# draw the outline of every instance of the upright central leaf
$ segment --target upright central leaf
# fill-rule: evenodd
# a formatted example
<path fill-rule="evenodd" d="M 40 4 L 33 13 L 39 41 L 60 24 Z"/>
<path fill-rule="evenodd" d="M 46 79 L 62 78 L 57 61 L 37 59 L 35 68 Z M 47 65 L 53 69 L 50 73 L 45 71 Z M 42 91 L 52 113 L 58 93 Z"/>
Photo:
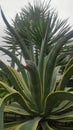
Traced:
<path fill-rule="evenodd" d="M 46 23 L 47 25 L 46 25 L 46 28 L 44 33 L 44 38 L 42 39 L 42 44 L 41 44 L 41 51 L 40 51 L 40 56 L 39 56 L 39 64 L 38 64 L 38 67 L 39 67 L 39 73 L 40 73 L 41 84 L 43 85 L 44 57 L 46 51 L 46 46 L 48 41 L 49 29 L 50 28 L 50 23 L 51 21 L 50 21 L 49 16 L 50 14 L 49 13 L 46 20 Z M 43 87 L 43 86 L 42 87 Z M 43 88 L 42 88 L 43 89 Z M 43 91 L 42 92 L 43 92 Z"/>
<path fill-rule="evenodd" d="M 26 60 L 26 64 L 24 66 L 25 69 L 27 69 L 30 75 L 31 85 L 30 83 L 31 87 L 30 85 L 31 92 L 39 109 L 41 112 L 41 88 L 40 79 L 37 67 L 36 66 L 33 62 Z"/>

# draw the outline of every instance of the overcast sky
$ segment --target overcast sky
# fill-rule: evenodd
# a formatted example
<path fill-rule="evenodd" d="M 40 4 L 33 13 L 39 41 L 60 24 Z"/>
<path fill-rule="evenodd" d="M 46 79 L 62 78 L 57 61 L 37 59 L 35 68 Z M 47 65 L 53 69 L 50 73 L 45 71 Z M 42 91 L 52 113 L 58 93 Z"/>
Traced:
<path fill-rule="evenodd" d="M 23 5 L 27 5 L 28 1 L 33 4 L 34 0 L 0 0 L 0 4 L 9 22 L 11 22 L 11 19 L 14 18 L 16 13 L 20 12 L 21 8 L 25 6 Z M 69 21 L 70 25 L 73 25 L 73 0 L 51 0 L 51 7 L 57 8 L 56 9 L 57 12 L 58 10 L 59 18 L 60 18 L 64 19 L 69 18 Z M 0 16 L 0 37 L 2 36 L 4 35 L 3 30 L 5 27 L 5 25 L 1 17 L 1 13 Z M 0 44 L 1 44 L 1 40 L 3 39 L 0 38 Z M 44 0 L 40 0 L 42 1 Z M 48 1 L 50 0 L 46 0 Z"/>
<path fill-rule="evenodd" d="M 0 0 L 0 4 L 6 16 L 10 23 L 11 18 L 14 18 L 16 13 L 19 12 L 20 12 L 21 8 L 25 6 L 24 5 L 28 3 L 28 1 L 31 3 L 35 2 L 33 1 L 35 0 Z M 51 7 L 57 8 L 55 9 L 58 11 L 59 17 L 60 18 L 64 19 L 69 18 L 69 22 L 72 26 L 73 24 L 73 0 L 51 0 Z M 0 37 L 2 34 L 1 35 L 4 25 L 4 23 L 1 17 L 1 13 L 0 16 Z M 44 1 L 48 1 L 50 0 L 46 0 Z M 44 0 L 40 0 L 42 1 Z"/>

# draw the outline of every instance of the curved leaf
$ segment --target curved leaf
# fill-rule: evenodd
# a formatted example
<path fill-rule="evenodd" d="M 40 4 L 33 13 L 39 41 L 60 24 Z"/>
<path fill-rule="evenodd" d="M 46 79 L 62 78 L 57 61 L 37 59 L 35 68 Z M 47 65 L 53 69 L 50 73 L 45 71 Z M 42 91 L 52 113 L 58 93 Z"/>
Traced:
<path fill-rule="evenodd" d="M 62 47 L 67 41 L 73 37 L 73 31 L 70 31 L 67 35 L 66 34 L 62 40 L 61 38 L 59 42 L 58 40 L 58 42 L 52 49 L 48 56 L 46 65 L 45 70 L 45 77 L 44 90 L 44 98 L 47 96 L 50 91 L 50 86 L 52 78 L 54 68 L 56 64 L 56 59 Z"/>
<path fill-rule="evenodd" d="M 57 120 L 61 121 L 60 120 L 64 122 L 66 121 L 68 122 L 69 121 L 69 122 L 72 121 L 73 121 L 73 111 L 69 112 L 68 112 L 64 114 L 61 113 L 60 115 L 51 115 L 50 114 L 49 119 Z M 70 120 L 67 121 L 67 119 L 69 118 Z M 57 114 L 57 113 L 56 112 L 56 114 Z"/>
<path fill-rule="evenodd" d="M 45 101 L 45 115 L 48 116 L 49 112 L 50 114 L 53 109 L 54 108 L 58 106 L 62 101 L 66 101 L 67 100 L 73 102 L 73 94 L 72 94 L 68 92 L 58 91 L 59 92 L 55 92 L 48 95 Z"/>
<path fill-rule="evenodd" d="M 21 80 L 20 82 L 20 78 L 18 72 L 16 71 L 11 67 L 6 66 L 1 60 L 0 62 L 0 67 L 6 74 L 7 72 L 7 76 L 9 80 L 10 78 L 11 85 L 14 86 L 17 91 L 19 91 L 27 100 L 29 97 L 28 95 L 28 98 L 25 92 L 26 91 L 27 93 L 27 90 L 29 95 L 30 93 L 25 83 L 25 81 L 23 84 Z M 22 91 L 25 90 L 24 92 Z M 17 74 L 16 75 L 16 73 L 17 73 Z"/>
<path fill-rule="evenodd" d="M 30 114 L 21 107 L 17 106 L 9 105 L 7 106 L 5 106 L 4 111 L 4 112 L 8 113 L 6 112 L 10 112 L 15 113 L 20 115 L 29 116 Z"/>
<path fill-rule="evenodd" d="M 36 113 L 34 112 L 33 111 L 30 107 L 28 103 L 20 93 L 9 86 L 7 84 L 0 82 L 0 87 L 1 85 L 4 89 L 5 87 L 5 91 L 6 90 L 10 93 L 7 93 L 2 99 L 1 97 L 0 105 L 4 104 L 2 103 L 10 99 L 10 97 L 13 97 L 15 100 L 16 101 L 21 105 L 24 109 L 25 110 L 30 113 Z"/>
<path fill-rule="evenodd" d="M 38 124 L 41 118 L 39 117 L 37 117 L 33 119 L 19 125 L 15 130 L 37 130 Z"/>
<path fill-rule="evenodd" d="M 68 87 L 69 87 L 71 86 L 67 86 L 67 84 L 69 80 L 73 74 L 73 65 L 72 65 L 69 67 L 68 68 L 64 73 L 61 80 L 60 81 L 58 87 L 57 85 L 57 89 L 63 90 Z"/>
<path fill-rule="evenodd" d="M 32 109 L 34 108 L 36 111 L 37 107 L 36 109 L 36 104 L 34 98 L 32 96 L 30 91 L 27 87 L 24 81 L 20 75 L 19 72 L 16 71 L 11 67 L 6 66 L 3 62 L 0 61 L 0 67 L 4 70 L 2 71 L 6 72 L 9 79 L 11 83 L 11 87 L 12 85 L 24 98 L 29 104 Z"/>
<path fill-rule="evenodd" d="M 17 126 L 23 123 L 25 121 L 23 120 L 19 121 L 15 121 L 6 123 L 5 124 L 4 126 L 5 130 L 15 130 Z"/>
<path fill-rule="evenodd" d="M 2 51 L 13 59 L 14 62 L 18 65 L 19 69 L 22 74 L 24 79 L 28 86 L 28 81 L 26 73 L 21 64 L 18 58 L 10 52 L 9 51 L 5 49 L 0 47 L 1 52 Z"/>
<path fill-rule="evenodd" d="M 56 112 L 58 113 L 62 112 L 66 110 L 67 111 L 69 111 L 69 108 L 71 108 L 73 104 L 71 103 L 73 102 L 66 101 L 62 101 L 59 106 L 58 106 L 52 110 L 52 113 L 56 113 Z"/>
<path fill-rule="evenodd" d="M 44 122 L 40 125 L 42 125 L 43 130 L 55 130 L 49 126 L 47 122 Z"/>

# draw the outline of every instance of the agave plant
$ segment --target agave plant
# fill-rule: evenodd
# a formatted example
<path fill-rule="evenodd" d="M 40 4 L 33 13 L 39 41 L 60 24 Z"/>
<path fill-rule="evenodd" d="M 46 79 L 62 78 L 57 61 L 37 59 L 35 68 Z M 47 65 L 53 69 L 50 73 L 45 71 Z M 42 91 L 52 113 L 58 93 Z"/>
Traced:
<path fill-rule="evenodd" d="M 8 79 L 8 83 L 6 83 L 2 81 L 0 81 L 0 127 L 1 130 L 29 130 L 72 130 L 73 128 L 73 109 L 72 111 L 73 103 L 73 94 L 71 90 L 70 86 L 67 86 L 68 81 L 72 75 L 73 73 L 73 59 L 70 60 L 66 67 L 62 77 L 59 83 L 57 85 L 57 79 L 58 71 L 60 70 L 60 66 L 56 66 L 57 58 L 58 54 L 59 54 L 62 47 L 65 43 L 73 37 L 73 31 L 71 31 L 65 35 L 62 39 L 59 40 L 56 44 L 51 50 L 47 57 L 44 57 L 45 48 L 47 43 L 47 39 L 48 29 L 47 29 L 49 25 L 47 24 L 46 30 L 41 45 L 41 50 L 39 55 L 39 59 L 38 66 L 35 61 L 34 62 L 29 54 L 28 49 L 24 43 L 23 45 L 23 41 L 18 33 L 13 28 L 8 22 L 2 10 L 1 11 L 2 17 L 5 23 L 11 32 L 18 42 L 18 44 L 22 50 L 25 61 L 22 65 L 18 58 L 6 49 L 0 47 L 0 50 L 12 58 L 19 68 L 19 72 L 10 66 L 8 66 L 0 60 L 0 66 L 1 70 L 5 73 Z M 10 100 L 11 98 L 11 102 L 7 102 Z M 3 123 L 4 116 L 5 118 L 4 122 Z"/>

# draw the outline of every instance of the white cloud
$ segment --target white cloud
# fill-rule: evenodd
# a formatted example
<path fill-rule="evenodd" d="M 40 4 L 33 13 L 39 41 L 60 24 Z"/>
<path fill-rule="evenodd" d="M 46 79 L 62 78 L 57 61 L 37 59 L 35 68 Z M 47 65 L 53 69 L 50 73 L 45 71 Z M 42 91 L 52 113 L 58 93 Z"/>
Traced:
<path fill-rule="evenodd" d="M 10 18 L 14 18 L 15 14 L 20 11 L 23 6 L 24 8 L 24 4 L 25 6 L 28 2 L 29 1 L 31 3 L 32 3 L 37 0 L 1 0 L 0 0 L 0 4 L 6 15 L 9 21 L 12 19 Z M 70 18 L 70 23 L 73 24 L 73 0 L 51 0 L 51 6 L 55 8 L 56 8 L 56 9 L 59 13 L 59 17 L 65 19 L 66 18 Z M 48 1 L 50 0 L 46 0 L 44 1 Z M 0 24 L 2 21 L 1 19 L 1 21 Z M 42 1 L 44 0 L 40 0 Z"/>

